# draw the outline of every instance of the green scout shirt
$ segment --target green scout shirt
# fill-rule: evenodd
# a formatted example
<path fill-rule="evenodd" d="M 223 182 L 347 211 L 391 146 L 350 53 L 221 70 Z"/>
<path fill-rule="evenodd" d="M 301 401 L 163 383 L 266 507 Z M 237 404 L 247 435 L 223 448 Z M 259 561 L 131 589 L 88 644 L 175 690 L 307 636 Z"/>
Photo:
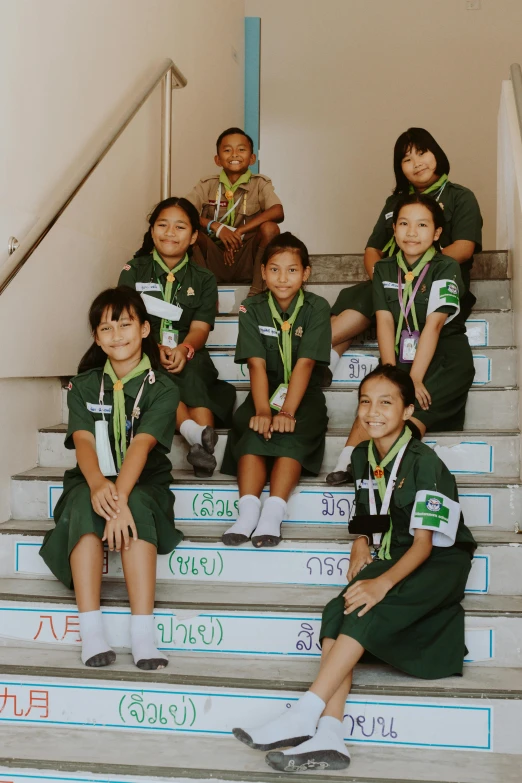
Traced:
<path fill-rule="evenodd" d="M 150 452 L 139 480 L 140 484 L 170 484 L 172 464 L 167 456 L 171 448 L 176 426 L 176 413 L 179 401 L 179 391 L 163 370 L 155 370 L 155 383 L 146 382 L 139 403 L 140 415 L 134 422 L 134 436 L 143 433 L 153 436 L 158 442 Z M 95 368 L 73 378 L 70 384 L 67 398 L 69 413 L 68 427 L 64 446 L 69 449 L 75 448 L 72 436 L 75 431 L 84 430 L 95 436 L 95 421 L 103 419 L 102 414 L 89 411 L 87 405 L 98 405 L 102 375 L 102 368 Z M 143 381 L 145 373 L 125 383 L 124 389 L 127 426 L 127 446 L 130 439 L 130 422 L 135 399 Z M 104 405 L 113 406 L 113 383 L 107 374 L 104 374 Z M 116 463 L 112 413 L 104 415 L 109 422 L 109 435 L 114 459 Z M 77 466 L 65 474 L 66 480 L 82 477 L 81 469 Z"/>
<path fill-rule="evenodd" d="M 431 262 L 429 268 L 415 297 L 415 306 L 420 332 L 424 328 L 430 292 L 432 283 L 437 280 L 450 280 L 456 283 L 459 290 L 459 297 L 461 301 L 464 291 L 460 265 L 448 256 L 436 253 Z M 396 328 L 401 314 L 398 287 L 398 265 L 395 254 L 392 258 L 386 258 L 375 264 L 373 282 L 374 311 L 385 310 L 392 312 Z M 457 334 L 464 334 L 466 329 L 464 320 L 458 316 L 443 326 L 440 334 L 441 338 Z M 442 306 L 433 311 L 450 315 L 455 312 L 455 308 L 448 306 Z M 414 329 L 411 310 L 408 316 L 410 329 Z M 401 273 L 402 284 L 405 285 L 404 272 Z"/>
<path fill-rule="evenodd" d="M 238 227 L 244 224 L 255 215 L 281 203 L 274 190 L 271 179 L 261 174 L 252 174 L 250 181 L 239 186 L 234 195 L 234 203 L 243 195 L 235 211 L 235 219 L 234 226 Z M 200 180 L 190 193 L 186 197 L 196 208 L 202 217 L 214 220 L 215 209 L 219 187 L 219 174 L 215 174 Z M 221 188 L 221 198 L 218 215 L 218 221 L 225 215 L 229 208 L 227 200 L 224 195 L 225 187 Z"/>
<path fill-rule="evenodd" d="M 179 321 L 173 323 L 173 328 L 179 330 L 179 343 L 182 343 L 188 333 L 192 320 L 208 323 L 213 328 L 217 311 L 218 292 L 216 279 L 212 272 L 190 261 L 176 276 L 176 280 L 173 286 L 171 302 L 183 308 L 183 312 Z M 134 258 L 125 265 L 120 274 L 118 285 L 126 285 L 146 294 L 161 299 L 166 286 L 167 272 L 161 269 L 151 255 Z M 150 314 L 151 329 L 156 342 L 160 343 L 160 333 L 161 319 Z M 157 290 L 143 287 L 149 285 L 156 286 Z"/>
<path fill-rule="evenodd" d="M 239 330 L 235 356 L 235 363 L 244 363 L 250 358 L 257 357 L 265 360 L 270 389 L 274 390 L 279 384 L 284 382 L 284 370 L 279 348 L 279 340 L 280 332 L 273 321 L 268 302 L 268 291 L 244 300 L 239 311 Z M 292 369 L 299 358 L 312 359 L 316 361 L 308 386 L 320 388 L 324 373 L 318 365 L 328 365 L 330 360 L 331 340 L 330 307 L 325 299 L 315 294 L 305 291 L 303 305 L 292 327 Z M 296 306 L 298 295 L 296 294 L 289 307 L 287 313 L 283 313 L 275 299 L 276 308 L 284 321 L 290 318 Z"/>
<path fill-rule="evenodd" d="M 409 534 L 410 520 L 416 493 L 423 490 L 440 492 L 452 500 L 460 502 L 455 478 L 435 452 L 427 445 L 412 437 L 409 443 L 400 466 L 391 500 L 390 511 L 393 524 L 391 546 L 404 548 L 412 546 L 413 536 Z M 356 513 L 364 515 L 370 514 L 368 482 L 369 475 L 368 450 L 368 440 L 356 446 L 352 454 L 351 463 L 356 489 L 355 493 Z M 470 531 L 464 523 L 464 519 L 461 513 L 455 544 L 472 552 L 477 547 Z M 385 481 L 389 482 L 393 461 L 384 467 Z M 380 498 L 376 487 L 374 487 L 377 508 L 380 509 Z M 365 480 L 365 485 L 363 489 L 358 483 Z M 438 548 L 434 547 L 434 554 Z"/>
<path fill-rule="evenodd" d="M 443 208 L 445 220 L 445 226 L 439 241 L 442 248 L 447 246 L 458 240 L 467 240 L 475 243 L 475 252 L 482 252 L 482 228 L 483 222 L 478 202 L 472 191 L 464 187 L 448 181 L 438 202 Z M 397 203 L 404 194 L 399 194 L 389 196 L 369 238 L 366 247 L 382 250 L 393 236 L 393 213 Z M 469 271 L 474 263 L 472 258 L 462 264 L 464 283 L 469 287 Z"/>

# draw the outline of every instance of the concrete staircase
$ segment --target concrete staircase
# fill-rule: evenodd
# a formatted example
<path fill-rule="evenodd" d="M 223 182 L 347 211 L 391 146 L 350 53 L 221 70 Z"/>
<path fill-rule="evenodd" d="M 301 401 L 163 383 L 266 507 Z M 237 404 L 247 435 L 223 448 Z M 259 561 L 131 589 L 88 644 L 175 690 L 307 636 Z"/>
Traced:
<path fill-rule="evenodd" d="M 354 781 L 446 781 L 450 783 L 520 783 L 522 764 L 522 537 L 517 535 L 521 492 L 516 362 L 506 253 L 483 253 L 475 261 L 473 289 L 479 301 L 467 325 L 478 374 L 469 398 L 465 430 L 426 437 L 458 478 L 464 513 L 479 543 L 465 598 L 467 657 L 464 677 L 432 681 L 419 681 L 382 666 L 359 666 L 346 710 L 345 736 L 354 758 L 348 772 L 283 775 L 270 770 L 261 754 L 244 747 L 229 734 L 234 725 L 250 725 L 276 714 L 307 688 L 317 669 L 320 614 L 325 603 L 344 585 L 350 546 L 346 523 L 353 499 L 353 488 L 329 489 L 322 479 L 303 480 L 290 502 L 283 543 L 276 550 L 230 549 L 216 543 L 236 514 L 237 490 L 231 478 L 217 473 L 211 481 L 200 482 L 186 469 L 184 444 L 176 437 L 172 451 L 176 519 L 187 538 L 173 554 L 159 558 L 156 612 L 158 645 L 171 654 L 167 670 L 147 673 L 133 667 L 129 653 L 129 610 L 118 556 L 106 555 L 103 597 L 111 644 L 119 650 L 117 664 L 102 670 L 86 669 L 80 662 L 77 612 L 72 594 L 52 578 L 37 553 L 60 493 L 64 469 L 74 463 L 74 455 L 63 448 L 64 423 L 48 427 L 38 434 L 38 465 L 12 478 L 12 519 L 0 525 L 0 783 L 47 781 L 135 782 L 196 780 L 263 781 L 312 779 L 325 782 L 339 777 Z M 330 422 L 323 473 L 332 468 L 355 412 L 357 384 L 377 361 L 375 335 L 368 335 L 343 358 L 327 396 Z M 221 288 L 220 315 L 210 343 L 220 376 L 237 384 L 241 400 L 249 380 L 233 362 L 238 307 L 246 288 Z M 361 279 L 362 259 L 357 256 L 316 257 L 310 289 L 333 301 L 341 287 Z M 227 433 L 221 432 L 217 455 L 222 454 Z"/>

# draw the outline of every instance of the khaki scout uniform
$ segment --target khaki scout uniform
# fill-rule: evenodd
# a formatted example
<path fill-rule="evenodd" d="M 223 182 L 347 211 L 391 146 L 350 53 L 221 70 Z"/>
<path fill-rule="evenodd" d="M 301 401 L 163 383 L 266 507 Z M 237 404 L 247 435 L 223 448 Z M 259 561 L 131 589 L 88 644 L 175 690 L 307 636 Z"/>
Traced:
<path fill-rule="evenodd" d="M 214 366 L 206 347 L 195 352 L 193 359 L 187 362 L 181 373 L 168 375 L 178 388 L 181 399 L 188 407 L 203 407 L 211 410 L 221 424 L 225 424 L 229 419 L 235 402 L 236 392 L 232 385 L 218 379 L 218 372 Z M 174 324 L 179 331 L 178 345 L 182 343 L 189 331 L 193 320 L 207 323 L 213 328 L 217 311 L 217 300 L 218 296 L 216 279 L 211 272 L 190 261 L 178 274 L 173 289 L 172 302 L 182 308 L 183 312 L 179 321 Z M 154 260 L 152 254 L 132 259 L 122 270 L 118 284 L 129 286 L 156 298 L 163 299 L 167 274 Z M 161 319 L 153 315 L 149 315 L 153 336 L 159 344 Z"/>
<path fill-rule="evenodd" d="M 251 284 L 253 280 L 259 289 L 263 288 L 260 273 L 260 264 L 263 251 L 257 251 L 257 258 L 253 244 L 256 231 L 244 236 L 242 248 L 235 254 L 235 263 L 231 266 L 226 266 L 223 259 L 224 248 L 221 242 L 214 239 L 208 242 L 208 258 L 204 259 L 200 249 L 195 247 L 194 258 L 197 263 L 211 270 L 219 283 Z M 253 174 L 249 182 L 239 186 L 234 195 L 234 202 L 241 198 L 235 210 L 234 227 L 238 228 L 260 213 L 282 203 L 273 189 L 272 180 L 261 174 Z M 219 173 L 200 180 L 195 187 L 186 197 L 196 208 L 202 217 L 220 221 L 228 210 L 228 202 L 224 195 L 225 187 L 221 187 L 221 196 L 217 219 L 215 215 L 219 186 Z"/>
<path fill-rule="evenodd" d="M 425 679 L 434 679 L 461 674 L 466 650 L 464 640 L 464 612 L 461 604 L 476 544 L 461 515 L 454 545 L 447 547 L 433 547 L 430 557 L 412 573 L 390 590 L 384 598 L 362 617 L 358 617 L 356 612 L 344 616 L 344 594 L 349 586 L 360 579 L 374 579 L 392 568 L 412 545 L 413 537 L 409 532 L 411 516 L 417 491 L 437 491 L 457 503 L 459 499 L 455 480 L 445 465 L 430 447 L 412 438 L 402 459 L 390 505 L 392 523 L 391 560 L 376 559 L 359 573 L 340 594 L 326 605 L 323 614 L 320 637 L 335 639 L 342 634 L 357 640 L 368 653 L 408 674 Z M 367 440 L 354 449 L 351 462 L 356 490 L 356 514 L 370 515 L 368 483 L 369 469 Z M 393 461 L 384 468 L 386 483 L 390 480 Z M 380 508 L 379 494 L 375 488 L 376 508 Z"/>
<path fill-rule="evenodd" d="M 145 433 L 154 437 L 158 442 L 148 455 L 146 463 L 137 483 L 129 496 L 128 504 L 137 528 L 139 538 L 156 546 L 159 554 L 166 554 L 172 551 L 184 535 L 174 527 L 174 496 L 169 489 L 172 465 L 168 457 L 175 431 L 176 414 L 180 393 L 163 370 L 156 370 L 154 383 L 145 382 L 139 404 L 140 414 L 134 425 L 134 436 Z M 78 465 L 65 472 L 63 492 L 57 504 L 54 515 L 55 528 L 46 534 L 40 554 L 54 575 L 68 587 L 73 588 L 69 558 L 72 550 L 84 534 L 95 533 L 101 540 L 105 526 L 105 519 L 95 513 L 92 506 L 89 487 Z M 68 394 L 69 416 L 65 447 L 74 450 L 73 433 L 85 430 L 95 436 L 95 422 L 102 419 L 102 413 L 90 412 L 89 407 L 98 405 L 102 375 L 104 382 L 104 405 L 113 407 L 113 382 L 100 367 L 77 375 L 70 384 Z M 136 397 L 147 372 L 127 382 L 124 387 L 126 417 L 128 434 Z M 112 412 L 104 416 L 109 422 L 109 438 L 116 465 Z"/>
<path fill-rule="evenodd" d="M 299 358 L 308 358 L 316 361 L 307 390 L 296 413 L 296 427 L 293 433 L 272 433 L 271 439 L 267 440 L 249 428 L 250 418 L 256 414 L 251 391 L 233 416 L 233 426 L 229 434 L 221 472 L 236 475 L 238 459 L 247 453 L 267 457 L 290 457 L 302 463 L 304 473 L 315 475 L 319 473 L 324 453 L 326 428 L 328 421 L 325 398 L 321 388 L 324 366 L 328 365 L 330 356 L 331 334 L 329 306 L 325 299 L 310 292 L 305 292 L 303 305 L 292 327 L 292 368 Z M 268 302 L 268 292 L 244 300 L 239 313 L 239 332 L 235 357 L 235 363 L 244 363 L 250 358 L 257 357 L 265 360 L 269 386 L 269 398 L 284 380 L 284 370 L 279 348 L 280 335 L 272 318 Z M 285 314 L 274 299 L 276 307 L 283 320 L 290 318 L 297 302 L 297 294 Z"/>
<path fill-rule="evenodd" d="M 465 331 L 465 323 L 460 314 L 442 328 L 433 358 L 423 381 L 431 396 L 432 402 L 428 410 L 422 410 L 416 400 L 414 416 L 424 424 L 429 431 L 463 430 L 466 400 L 475 372 L 472 353 Z M 461 301 L 463 288 L 460 265 L 451 258 L 438 253 L 433 258 L 414 301 L 420 332 L 425 326 L 431 288 L 435 280 L 452 280 L 457 285 Z M 375 267 L 373 282 L 374 311 L 387 310 L 393 314 L 395 330 L 401 314 L 398 287 L 398 267 L 395 255 L 391 258 L 381 260 Z M 456 308 L 441 305 L 435 312 L 454 314 Z M 409 373 L 413 365 L 397 362 L 397 366 Z M 403 271 L 400 278 L 405 285 Z M 411 312 L 408 319 L 412 327 Z"/>
<path fill-rule="evenodd" d="M 447 181 L 438 202 L 444 210 L 445 225 L 438 244 L 443 248 L 459 240 L 467 240 L 475 243 L 475 252 L 482 252 L 482 218 L 477 200 L 472 191 L 462 186 Z M 338 315 L 347 309 L 356 310 L 372 321 L 374 314 L 371 281 L 367 281 L 342 290 L 332 308 L 332 315 Z M 398 201 L 404 194 L 400 193 L 388 197 L 366 246 L 375 249 L 382 250 L 393 236 L 393 214 Z M 470 273 L 473 263 L 473 258 L 460 265 L 464 288 L 461 310 L 464 321 L 469 315 L 476 299 L 469 291 L 470 283 Z M 436 192 L 429 195 L 437 197 Z"/>

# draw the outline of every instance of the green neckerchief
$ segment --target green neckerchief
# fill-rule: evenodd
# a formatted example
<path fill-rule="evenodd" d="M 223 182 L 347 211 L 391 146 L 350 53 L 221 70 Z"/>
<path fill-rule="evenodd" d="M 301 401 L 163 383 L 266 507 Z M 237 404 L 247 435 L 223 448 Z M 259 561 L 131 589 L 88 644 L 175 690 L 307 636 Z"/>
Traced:
<path fill-rule="evenodd" d="M 284 380 L 285 386 L 289 382 L 292 370 L 292 328 L 298 314 L 304 303 L 304 294 L 302 289 L 300 289 L 295 307 L 292 315 L 288 320 L 284 322 L 277 310 L 274 301 L 271 290 L 268 294 L 268 302 L 274 324 L 274 327 L 277 323 L 281 327 L 282 339 L 279 348 L 284 370 Z"/>
<path fill-rule="evenodd" d="M 429 194 L 443 187 L 448 180 L 448 174 L 443 174 L 438 180 L 421 193 L 425 195 Z M 394 235 L 388 242 L 387 242 L 382 251 L 384 253 L 388 252 L 388 257 L 394 256 L 396 245 Z M 415 191 L 414 185 L 409 184 L 409 194 L 413 194 Z"/>
<path fill-rule="evenodd" d="M 408 443 L 412 436 L 410 429 L 406 426 L 401 435 L 380 463 L 379 467 L 384 471 L 385 466 L 392 462 L 404 445 Z M 374 442 L 372 438 L 369 443 L 368 448 L 368 460 L 374 474 L 377 485 L 381 502 L 384 500 L 386 489 L 386 482 L 383 474 L 380 478 L 375 475 L 375 471 L 378 467 L 374 453 Z M 390 548 L 393 524 L 390 513 L 390 528 L 384 535 L 382 539 L 378 555 L 380 559 L 391 559 Z"/>
<path fill-rule="evenodd" d="M 120 469 L 127 450 L 126 437 L 126 413 L 125 408 L 124 385 L 128 382 L 151 368 L 151 364 L 148 356 L 143 354 L 139 364 L 129 373 L 123 379 L 118 379 L 113 369 L 109 357 L 106 361 L 103 372 L 109 376 L 113 383 L 113 427 L 115 443 L 115 449 L 118 469 Z"/>
<path fill-rule="evenodd" d="M 163 299 L 170 304 L 172 297 L 172 292 L 173 284 L 176 280 L 175 275 L 180 271 L 188 264 L 189 260 L 187 252 L 181 262 L 172 269 L 167 266 L 155 248 L 153 249 L 153 258 L 163 271 L 167 272 L 167 280 L 165 288 L 163 292 Z M 171 327 L 172 322 L 166 319 L 162 319 L 161 324 L 161 330 L 168 329 Z M 176 291 L 178 290 L 181 284 L 179 281 Z"/>
<path fill-rule="evenodd" d="M 225 196 L 228 202 L 228 209 L 234 206 L 235 201 L 234 196 L 235 192 L 240 185 L 248 183 L 252 177 L 252 173 L 249 168 L 245 173 L 240 176 L 236 182 L 232 184 L 224 170 L 220 171 L 219 182 L 224 185 L 226 189 Z M 225 225 L 234 226 L 235 220 L 235 209 L 232 210 L 225 220 Z M 232 197 L 228 198 L 226 194 L 227 191 L 232 193 Z"/>
<path fill-rule="evenodd" d="M 408 268 L 404 260 L 400 249 L 396 257 L 399 268 L 406 274 L 410 273 L 413 274 L 413 279 L 409 281 L 405 281 L 403 291 L 403 306 L 400 313 L 395 338 L 395 349 L 397 354 L 404 320 L 404 311 L 410 297 L 411 297 L 415 279 L 417 278 L 424 268 L 432 259 L 436 253 L 435 249 L 432 245 L 425 253 L 414 268 Z M 413 299 L 411 306 L 411 314 L 413 321 L 414 329 L 419 331 L 417 316 L 416 317 L 415 303 Z"/>

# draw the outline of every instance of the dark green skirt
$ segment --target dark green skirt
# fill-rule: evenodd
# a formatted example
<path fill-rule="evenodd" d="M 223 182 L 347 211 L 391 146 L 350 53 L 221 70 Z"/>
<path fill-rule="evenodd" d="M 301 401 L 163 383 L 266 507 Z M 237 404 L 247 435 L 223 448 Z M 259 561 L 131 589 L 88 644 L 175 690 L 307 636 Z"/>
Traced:
<path fill-rule="evenodd" d="M 375 314 L 373 303 L 373 287 L 372 282 L 368 280 L 346 288 L 341 291 L 331 309 L 331 314 L 336 316 L 348 309 L 354 310 L 360 313 L 373 322 L 374 322 Z"/>
<path fill-rule="evenodd" d="M 392 560 L 386 561 L 377 559 L 361 571 L 339 595 L 328 603 L 323 612 L 320 637 L 336 639 L 340 633 L 355 639 L 374 657 L 408 674 L 425 679 L 433 679 L 462 674 L 463 662 L 466 652 L 464 637 L 464 612 L 461 603 L 471 566 L 471 557 L 467 551 L 454 546 L 449 548 L 434 548 L 429 559 L 390 591 L 381 602 L 373 607 L 362 617 L 357 616 L 358 609 L 349 615 L 344 615 L 344 594 L 350 585 L 359 580 L 376 578 L 390 569 L 407 550 L 392 548 Z"/>
<path fill-rule="evenodd" d="M 90 489 L 82 475 L 64 481 L 64 490 L 56 506 L 54 517 L 55 528 L 47 532 L 40 550 L 40 554 L 52 573 L 67 587 L 73 589 L 73 584 L 69 558 L 72 551 L 82 536 L 93 533 L 102 539 L 105 527 L 105 520 L 93 511 L 90 495 Z M 129 497 L 128 504 L 137 528 L 138 538 L 156 546 L 159 554 L 169 554 L 183 538 L 183 534 L 174 527 L 174 495 L 165 484 L 140 484 L 135 486 Z"/>
<path fill-rule="evenodd" d="M 207 349 L 203 348 L 195 353 L 193 359 L 187 362 L 181 373 L 177 374 L 169 373 L 169 376 L 178 387 L 181 401 L 191 408 L 201 407 L 210 409 L 218 421 L 218 425 L 229 426 L 232 412 L 236 398 L 236 388 L 231 384 L 218 378 L 218 373 L 211 359 Z"/>
<path fill-rule="evenodd" d="M 267 458 L 288 457 L 300 461 L 304 474 L 318 475 L 323 460 L 328 419 L 324 394 L 319 388 L 307 390 L 296 413 L 296 427 L 294 433 L 273 433 L 271 439 L 267 440 L 262 436 L 249 428 L 249 420 L 256 414 L 251 392 L 234 414 L 232 428 L 229 432 L 221 472 L 237 476 L 237 464 L 241 456 L 248 454 L 262 456 Z"/>

